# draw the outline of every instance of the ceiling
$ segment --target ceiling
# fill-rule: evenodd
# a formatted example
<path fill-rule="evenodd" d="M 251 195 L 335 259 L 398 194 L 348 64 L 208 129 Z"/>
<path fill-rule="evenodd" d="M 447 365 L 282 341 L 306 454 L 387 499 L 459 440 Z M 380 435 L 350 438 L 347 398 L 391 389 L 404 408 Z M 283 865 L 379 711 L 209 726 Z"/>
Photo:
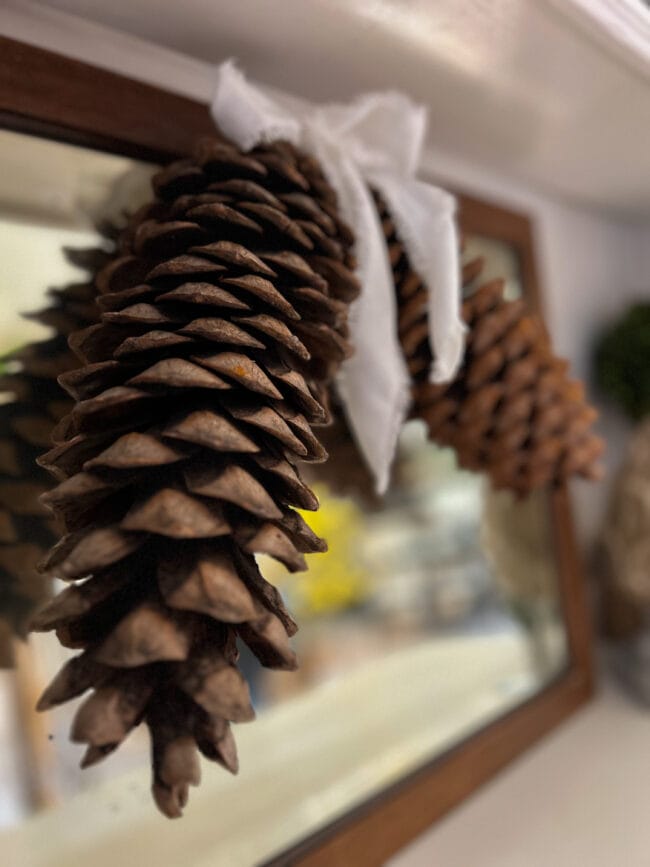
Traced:
<path fill-rule="evenodd" d="M 433 147 L 581 203 L 650 216 L 650 61 L 643 57 L 643 26 L 650 34 L 650 14 L 638 0 L 620 0 L 634 24 L 637 4 L 640 28 L 628 27 L 637 37 L 637 52 L 581 14 L 584 0 L 390 0 L 173 0 L 112 0 L 47 0 L 42 6 L 75 14 L 212 64 L 233 55 L 253 77 L 316 99 L 343 99 L 363 89 L 399 88 L 428 105 L 430 113 L 430 143 Z M 611 2 L 591 0 L 591 6 L 612 8 Z"/>

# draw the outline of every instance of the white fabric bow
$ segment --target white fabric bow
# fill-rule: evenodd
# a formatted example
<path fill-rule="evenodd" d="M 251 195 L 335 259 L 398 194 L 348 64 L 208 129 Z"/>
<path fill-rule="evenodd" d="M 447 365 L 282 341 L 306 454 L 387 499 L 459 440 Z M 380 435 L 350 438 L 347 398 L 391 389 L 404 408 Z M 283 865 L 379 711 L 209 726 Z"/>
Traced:
<path fill-rule="evenodd" d="M 396 299 L 387 246 L 369 188 L 374 186 L 384 198 L 412 264 L 428 288 L 429 340 L 434 360 L 430 381 L 443 382 L 453 378 L 462 358 L 465 328 L 461 320 L 458 249 L 454 216 L 455 200 L 449 193 L 415 179 L 426 130 L 426 110 L 398 92 L 368 93 L 347 104 L 315 105 L 284 93 L 251 84 L 230 60 L 218 67 L 216 90 L 210 111 L 223 133 L 245 151 L 264 141 L 286 140 L 316 156 L 337 195 L 340 212 L 356 234 L 355 252 L 362 289 L 349 314 L 354 356 L 342 365 L 337 383 L 353 433 L 374 476 L 378 493 L 386 491 L 397 439 L 410 403 L 410 380 L 398 339 Z"/>

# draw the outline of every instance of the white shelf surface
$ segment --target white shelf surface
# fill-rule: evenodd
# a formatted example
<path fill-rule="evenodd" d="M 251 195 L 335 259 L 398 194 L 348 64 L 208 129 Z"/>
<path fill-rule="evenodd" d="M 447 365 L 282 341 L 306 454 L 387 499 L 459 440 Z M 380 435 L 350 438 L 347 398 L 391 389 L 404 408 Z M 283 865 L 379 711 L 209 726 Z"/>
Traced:
<path fill-rule="evenodd" d="M 648 791 L 650 776 L 650 710 L 637 705 L 615 685 L 606 683 L 597 699 L 438 824 L 388 863 L 387 867 L 470 867 L 646 867 L 650 862 L 650 831 L 648 825 Z"/>

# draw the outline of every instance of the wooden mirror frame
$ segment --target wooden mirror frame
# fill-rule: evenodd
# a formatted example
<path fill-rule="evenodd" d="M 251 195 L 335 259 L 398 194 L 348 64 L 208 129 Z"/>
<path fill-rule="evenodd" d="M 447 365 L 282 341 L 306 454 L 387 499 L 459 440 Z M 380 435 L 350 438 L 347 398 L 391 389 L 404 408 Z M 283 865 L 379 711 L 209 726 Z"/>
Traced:
<path fill-rule="evenodd" d="M 570 659 L 562 673 L 536 695 L 457 745 L 286 852 L 267 861 L 267 867 L 291 864 L 319 867 L 379 865 L 459 803 L 590 698 L 593 688 L 590 620 L 587 607 L 585 583 L 575 545 L 568 494 L 563 487 L 550 493 L 550 507 Z M 0 127 L 161 163 L 189 152 L 197 137 L 215 133 L 206 105 L 5 37 L 0 37 Z M 525 298 L 539 311 L 540 301 L 531 225 L 527 216 L 460 194 L 460 222 L 463 232 L 506 242 L 518 250 Z"/>

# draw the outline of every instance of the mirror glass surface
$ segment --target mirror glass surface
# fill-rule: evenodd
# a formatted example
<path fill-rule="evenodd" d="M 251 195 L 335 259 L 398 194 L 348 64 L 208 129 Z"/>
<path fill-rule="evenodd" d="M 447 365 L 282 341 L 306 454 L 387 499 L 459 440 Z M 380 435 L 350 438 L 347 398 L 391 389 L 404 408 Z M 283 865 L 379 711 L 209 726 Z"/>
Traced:
<path fill-rule="evenodd" d="M 343 425 L 326 433 L 333 459 L 309 477 L 321 499 L 321 511 L 304 516 L 330 546 L 328 554 L 308 556 L 310 571 L 291 576 L 270 560 L 261 567 L 268 579 L 278 585 L 301 627 L 294 641 L 302 665 L 296 674 L 269 672 L 243 653 L 241 666 L 250 683 L 258 718 L 254 724 L 236 726 L 241 771 L 236 779 L 203 761 L 203 784 L 192 796 L 182 823 L 164 822 L 149 801 L 148 739 L 141 727 L 107 761 L 82 772 L 77 766 L 84 748 L 69 742 L 67 733 L 77 702 L 42 715 L 32 711 L 36 698 L 70 652 L 60 648 L 52 634 L 15 644 L 16 670 L 0 672 L 0 857 L 5 864 L 28 852 L 30 865 L 109 864 L 122 852 L 141 853 L 142 863 L 252 865 L 304 838 L 459 743 L 545 687 L 566 666 L 568 654 L 546 493 L 521 501 L 492 490 L 484 477 L 458 469 L 453 452 L 427 442 L 423 425 L 412 420 L 402 432 L 389 494 L 376 499 Z M 0 132 L 0 355 L 48 335 L 47 326 L 20 318 L 20 313 L 45 306 L 45 289 L 84 278 L 62 253 L 62 248 L 106 244 L 95 227 L 103 221 L 116 221 L 147 199 L 151 167 L 123 158 L 8 132 Z M 516 249 L 484 237 L 469 237 L 464 255 L 486 257 L 485 277 L 504 276 L 509 298 L 522 294 Z M 47 861 L 38 846 L 45 835 L 49 841 Z"/>

